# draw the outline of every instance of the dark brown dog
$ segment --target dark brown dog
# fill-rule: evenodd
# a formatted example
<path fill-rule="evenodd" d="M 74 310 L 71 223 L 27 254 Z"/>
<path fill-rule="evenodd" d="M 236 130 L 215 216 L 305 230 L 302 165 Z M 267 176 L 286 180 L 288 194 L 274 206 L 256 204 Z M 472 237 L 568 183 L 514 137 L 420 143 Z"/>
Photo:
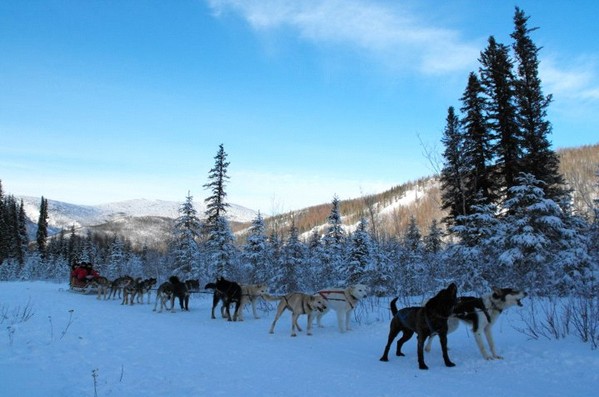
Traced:
<path fill-rule="evenodd" d="M 415 332 L 418 336 L 418 361 L 420 369 L 429 369 L 424 361 L 424 356 L 423 352 L 424 344 L 427 338 L 433 335 L 439 335 L 444 361 L 446 366 L 451 367 L 455 366 L 448 357 L 447 348 L 448 318 L 452 313 L 453 308 L 457 303 L 457 286 L 453 283 L 432 297 L 423 307 L 408 307 L 398 311 L 396 305 L 397 297 L 391 303 L 391 308 L 393 315 L 390 325 L 390 330 L 387 343 L 381 361 L 388 361 L 388 355 L 392 342 L 400 332 L 404 332 L 397 344 L 396 356 L 405 356 L 401 351 L 403 344 L 411 338 Z"/>
<path fill-rule="evenodd" d="M 222 276 L 217 279 L 215 283 L 210 283 L 206 284 L 205 289 L 214 289 L 213 300 L 213 304 L 210 318 L 215 319 L 214 310 L 220 301 L 223 300 L 223 305 L 221 308 L 221 314 L 228 319 L 228 321 L 238 321 L 239 312 L 241 307 L 242 291 L 241 286 L 235 282 L 227 280 Z M 233 318 L 230 313 L 230 305 L 235 302 L 235 309 Z"/>

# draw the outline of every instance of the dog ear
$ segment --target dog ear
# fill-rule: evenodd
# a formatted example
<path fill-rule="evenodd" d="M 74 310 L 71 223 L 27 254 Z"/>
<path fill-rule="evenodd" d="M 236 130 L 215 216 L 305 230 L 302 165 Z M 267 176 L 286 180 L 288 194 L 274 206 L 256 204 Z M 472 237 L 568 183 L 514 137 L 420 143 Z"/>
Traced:
<path fill-rule="evenodd" d="M 502 291 L 501 290 L 501 289 L 495 286 L 492 287 L 493 295 L 495 297 L 496 297 L 500 296 Z"/>

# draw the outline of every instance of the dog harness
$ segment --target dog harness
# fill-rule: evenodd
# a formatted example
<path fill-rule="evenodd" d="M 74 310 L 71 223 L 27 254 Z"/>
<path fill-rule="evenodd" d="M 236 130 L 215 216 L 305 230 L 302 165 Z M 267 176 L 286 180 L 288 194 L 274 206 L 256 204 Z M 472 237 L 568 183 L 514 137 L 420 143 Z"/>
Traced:
<path fill-rule="evenodd" d="M 348 303 L 349 304 L 351 309 L 354 309 L 355 305 L 355 304 L 358 300 L 359 299 L 350 294 L 347 294 L 346 291 L 328 290 L 324 290 L 322 291 L 318 291 L 319 294 L 326 300 L 340 301 L 344 301 Z M 343 299 L 339 298 L 332 298 L 328 296 L 332 294 L 338 294 L 336 295 L 342 294 L 344 298 Z M 348 300 L 348 297 L 353 299 L 353 303 L 349 298 Z"/>
<path fill-rule="evenodd" d="M 306 302 L 302 301 L 302 309 L 303 313 L 301 314 L 307 314 L 312 312 L 313 310 L 309 303 L 304 303 Z M 285 300 L 286 304 L 286 308 L 287 308 L 292 311 L 293 311 L 292 307 L 289 304 L 289 302 L 286 295 L 282 298 Z M 307 312 L 305 307 L 304 304 L 307 306 L 310 311 L 311 312 Z"/>

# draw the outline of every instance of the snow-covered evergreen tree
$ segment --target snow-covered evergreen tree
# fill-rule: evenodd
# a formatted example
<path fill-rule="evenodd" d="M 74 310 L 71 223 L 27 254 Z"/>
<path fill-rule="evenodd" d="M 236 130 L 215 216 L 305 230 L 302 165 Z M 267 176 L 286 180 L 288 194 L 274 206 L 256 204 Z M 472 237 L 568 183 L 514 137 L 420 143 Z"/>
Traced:
<path fill-rule="evenodd" d="M 345 281 L 340 277 L 347 272 L 347 265 L 345 262 L 345 251 L 346 235 L 342 223 L 342 219 L 340 211 L 340 203 L 336 194 L 333 199 L 331 211 L 327 219 L 328 223 L 327 232 L 323 238 L 324 248 L 324 255 L 322 259 L 322 267 L 320 276 L 322 280 L 328 280 L 333 286 Z"/>
<path fill-rule="evenodd" d="M 282 248 L 282 258 L 281 265 L 275 273 L 273 283 L 277 285 L 282 285 L 284 290 L 289 292 L 300 291 L 304 291 L 303 279 L 307 268 L 305 263 L 306 251 L 306 247 L 299 239 L 298 229 L 292 220 L 288 238 Z"/>
<path fill-rule="evenodd" d="M 505 227 L 504 251 L 498 260 L 512 268 L 517 282 L 521 285 L 529 286 L 533 291 L 540 293 L 555 293 L 556 289 L 564 293 L 571 292 L 580 286 L 588 276 L 589 258 L 586 252 L 586 247 L 577 230 L 569 226 L 570 222 L 558 204 L 546 198 L 543 189 L 544 183 L 538 180 L 531 174 L 521 174 L 517 179 L 518 184 L 510 189 L 510 198 L 505 203 L 507 214 L 504 219 Z"/>
<path fill-rule="evenodd" d="M 202 272 L 200 268 L 200 255 L 198 241 L 201 231 L 202 225 L 193 204 L 193 198 L 189 192 L 185 201 L 179 208 L 179 217 L 175 220 L 171 245 L 173 264 L 174 269 L 173 273 L 182 279 L 199 278 Z M 205 277 L 205 268 L 203 274 Z"/>
<path fill-rule="evenodd" d="M 342 276 L 346 285 L 350 285 L 358 283 L 364 283 L 367 272 L 371 271 L 373 267 L 372 261 L 372 257 L 374 249 L 373 241 L 367 229 L 368 223 L 366 219 L 362 217 L 359 222 L 357 228 L 352 234 L 350 238 L 347 269 L 346 273 Z"/>
<path fill-rule="evenodd" d="M 460 217 L 457 221 L 457 225 L 450 229 L 459 239 L 458 243 L 449 248 L 447 257 L 445 271 L 441 271 L 445 278 L 454 279 L 462 290 L 476 292 L 480 294 L 487 292 L 492 285 L 513 285 L 513 281 L 508 279 L 511 269 L 496 260 L 501 252 L 499 244 L 504 238 L 504 227 L 497 215 L 497 209 L 495 205 L 487 203 L 487 198 L 480 194 L 472 207 L 472 214 Z"/>
<path fill-rule="evenodd" d="M 428 289 L 427 284 L 429 284 L 427 278 L 428 272 L 424 265 L 424 245 L 422 240 L 422 236 L 418 228 L 415 217 L 411 216 L 406 232 L 403 239 L 403 247 L 400 258 L 400 263 L 402 270 L 405 274 L 403 286 L 406 288 L 408 293 L 414 295 L 420 295 Z"/>
<path fill-rule="evenodd" d="M 326 281 L 320 279 L 319 276 L 322 272 L 322 259 L 324 256 L 324 248 L 321 237 L 316 228 L 310 233 L 307 244 L 307 252 L 306 265 L 309 270 L 305 281 L 306 289 L 310 291 L 315 291 L 326 287 Z"/>
<path fill-rule="evenodd" d="M 223 215 L 217 218 L 215 225 L 210 232 L 206 244 L 206 248 L 209 268 L 206 276 L 210 279 L 216 278 L 217 276 L 230 277 L 237 273 L 237 269 L 232 268 L 237 265 L 237 248 L 235 244 L 235 237 L 233 234 L 228 221 Z"/>
<path fill-rule="evenodd" d="M 39 218 L 38 220 L 36 238 L 38 250 L 43 258 L 46 254 L 46 246 L 48 234 L 48 204 L 47 200 L 42 195 L 41 200 Z"/>
<path fill-rule="evenodd" d="M 281 238 L 277 232 L 277 229 L 272 229 L 268 237 L 267 256 L 267 266 L 268 278 L 266 281 L 274 293 L 286 293 L 292 291 L 287 291 L 285 285 L 277 282 L 275 276 L 277 272 L 282 266 L 282 251 L 283 243 Z"/>
<path fill-rule="evenodd" d="M 264 220 L 259 211 L 257 215 L 253 220 L 249 230 L 249 234 L 244 245 L 242 255 L 244 262 L 248 265 L 249 279 L 249 283 L 255 283 L 264 282 L 268 279 L 267 266 L 267 238 L 265 232 L 265 227 Z"/>
<path fill-rule="evenodd" d="M 109 249 L 108 265 L 107 265 L 105 278 L 114 279 L 121 276 L 126 275 L 126 269 L 124 268 L 126 263 L 125 243 L 121 237 L 117 235 L 115 235 Z"/>
<path fill-rule="evenodd" d="M 223 144 L 221 144 L 215 158 L 215 164 L 209 173 L 209 182 L 204 185 L 204 188 L 211 190 L 211 195 L 205 201 L 207 206 L 205 223 L 206 243 L 206 252 L 208 260 L 207 278 L 213 278 L 220 276 L 227 277 L 229 273 L 233 274 L 238 270 L 229 268 L 237 265 L 237 247 L 234 245 L 235 239 L 226 216 L 226 210 L 229 205 L 225 200 L 227 194 L 225 190 L 226 184 L 229 179 L 227 172 L 228 167 L 230 163 L 226 161 L 227 155 L 224 150 Z"/>

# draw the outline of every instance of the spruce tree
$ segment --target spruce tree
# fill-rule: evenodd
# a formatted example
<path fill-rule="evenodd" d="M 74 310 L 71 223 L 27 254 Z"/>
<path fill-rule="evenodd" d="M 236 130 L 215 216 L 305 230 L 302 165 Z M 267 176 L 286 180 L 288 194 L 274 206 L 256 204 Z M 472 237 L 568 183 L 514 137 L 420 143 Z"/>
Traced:
<path fill-rule="evenodd" d="M 27 219 L 25 213 L 23 200 L 21 200 L 19 208 L 17 224 L 18 224 L 17 237 L 18 235 L 18 252 L 17 259 L 20 264 L 24 264 L 26 256 L 28 250 L 29 238 L 27 233 L 26 224 Z"/>
<path fill-rule="evenodd" d="M 429 233 L 424 239 L 425 252 L 433 254 L 437 254 L 441 251 L 443 242 L 442 243 L 443 231 L 439 228 L 438 224 L 437 219 L 433 219 L 429 228 Z"/>
<path fill-rule="evenodd" d="M 47 200 L 42 195 L 40 205 L 40 211 L 37 226 L 36 240 L 39 253 L 42 258 L 46 258 L 46 248 L 48 233 L 48 204 Z"/>
<path fill-rule="evenodd" d="M 175 221 L 173 233 L 173 241 L 172 245 L 174 260 L 175 274 L 185 279 L 200 277 L 201 271 L 199 267 L 199 251 L 198 240 L 200 236 L 202 226 L 193 204 L 193 196 L 188 192 L 186 199 L 179 209 L 179 216 Z"/>
<path fill-rule="evenodd" d="M 446 120 L 446 125 L 443 133 L 442 142 L 445 148 L 443 155 L 444 159 L 444 163 L 441 173 L 440 178 L 442 193 L 442 209 L 447 210 L 449 214 L 445 219 L 446 224 L 452 224 L 457 216 L 467 214 L 467 199 L 465 167 L 462 148 L 463 146 L 463 138 L 460 127 L 460 121 L 453 107 L 449 107 Z"/>
<path fill-rule="evenodd" d="M 267 268 L 266 264 L 268 244 L 265 229 L 264 219 L 259 211 L 257 215 L 252 221 L 246 243 L 243 248 L 243 257 L 249 267 L 249 273 L 250 283 L 258 283 L 263 282 L 268 279 L 267 274 Z"/>
<path fill-rule="evenodd" d="M 215 161 L 214 167 L 208 173 L 209 182 L 203 185 L 204 188 L 210 190 L 211 194 L 205 200 L 206 206 L 207 208 L 205 212 L 206 217 L 205 224 L 209 233 L 211 228 L 214 228 L 218 222 L 218 218 L 224 216 L 229 205 L 225 200 L 227 195 L 225 188 L 229 177 L 227 174 L 227 170 L 230 163 L 226 161 L 227 155 L 224 150 L 223 144 L 219 144 L 219 149 L 216 156 L 214 157 Z"/>
<path fill-rule="evenodd" d="M 529 287 L 535 292 L 541 293 L 572 292 L 573 287 L 585 282 L 589 279 L 587 270 L 589 261 L 588 254 L 577 229 L 573 227 L 573 224 L 557 203 L 546 197 L 543 188 L 544 183 L 538 180 L 531 174 L 521 174 L 517 179 L 518 185 L 511 187 L 510 198 L 504 204 L 509 213 L 503 220 L 505 225 L 504 252 L 498 259 L 512 268 L 517 278 L 516 282 Z"/>
<path fill-rule="evenodd" d="M 366 273 L 372 268 L 371 263 L 373 251 L 373 244 L 372 239 L 367 230 L 368 223 L 363 216 L 360 220 L 356 229 L 352 234 L 350 240 L 350 246 L 349 250 L 347 274 L 345 276 L 346 284 L 351 285 L 366 281 L 364 279 Z"/>
<path fill-rule="evenodd" d="M 226 276 L 227 269 L 233 265 L 234 253 L 235 249 L 234 244 L 234 237 L 230 228 L 228 221 L 225 216 L 226 210 L 229 205 L 225 200 L 227 194 L 225 190 L 226 184 L 229 178 L 227 174 L 227 169 L 229 165 L 223 144 L 221 144 L 215 158 L 215 165 L 209 172 L 209 182 L 203 187 L 210 190 L 212 194 L 204 200 L 207 204 L 205 226 L 205 231 L 207 234 L 207 249 L 210 259 L 209 270 L 210 276 Z"/>
<path fill-rule="evenodd" d="M 282 263 L 275 273 L 274 283 L 283 285 L 288 292 L 305 290 L 303 283 L 305 273 L 307 268 L 305 263 L 306 253 L 306 247 L 299 239 L 299 233 L 294 220 L 292 220 L 288 238 L 282 248 Z"/>
<path fill-rule="evenodd" d="M 552 99 L 551 95 L 544 96 L 541 86 L 541 80 L 538 75 L 539 61 L 538 57 L 539 49 L 531 39 L 530 33 L 536 30 L 527 26 L 529 18 L 520 8 L 516 7 L 514 18 L 514 32 L 510 35 L 514 39 L 513 48 L 517 65 L 517 73 L 515 81 L 515 96 L 518 109 L 518 121 L 524 138 L 522 143 L 524 155 L 522 167 L 523 171 L 532 174 L 539 180 L 544 182 L 547 197 L 557 202 L 561 202 L 565 195 L 564 180 L 559 171 L 559 159 L 556 153 L 551 149 L 548 137 L 551 133 L 551 125 L 547 118 L 547 109 Z"/>
<path fill-rule="evenodd" d="M 481 54 L 479 61 L 481 65 L 480 69 L 481 83 L 485 93 L 488 98 L 486 112 L 487 123 L 497 137 L 497 141 L 493 151 L 497 160 L 496 163 L 497 171 L 502 187 L 500 194 L 506 193 L 508 189 L 514 185 L 521 169 L 522 151 L 522 136 L 518 123 L 518 114 L 515 101 L 515 94 L 513 64 L 509 56 L 509 47 L 497 42 L 492 35 L 488 41 L 488 46 Z"/>
<path fill-rule="evenodd" d="M 333 283 L 339 282 L 340 275 L 346 272 L 346 265 L 344 262 L 344 252 L 346 236 L 342 224 L 342 220 L 340 210 L 340 202 L 336 194 L 333 198 L 331 211 L 327 219 L 328 223 L 327 232 L 323 238 L 324 248 L 324 252 L 322 274 L 323 277 Z"/>
<path fill-rule="evenodd" d="M 2 185 L 2 181 L 0 179 L 0 265 L 8 258 L 9 252 L 9 232 L 7 220 L 7 211 L 5 199 Z"/>
<path fill-rule="evenodd" d="M 488 127 L 485 117 L 485 111 L 487 104 L 482 87 L 477 75 L 472 72 L 469 76 L 467 86 L 461 99 L 462 105 L 460 110 L 463 115 L 461 122 L 463 140 L 462 151 L 466 184 L 465 190 L 467 211 L 464 213 L 470 213 L 470 209 L 474 199 L 479 192 L 491 202 L 497 199 L 496 193 L 497 189 L 494 182 L 492 173 L 493 151 L 493 135 Z"/>

